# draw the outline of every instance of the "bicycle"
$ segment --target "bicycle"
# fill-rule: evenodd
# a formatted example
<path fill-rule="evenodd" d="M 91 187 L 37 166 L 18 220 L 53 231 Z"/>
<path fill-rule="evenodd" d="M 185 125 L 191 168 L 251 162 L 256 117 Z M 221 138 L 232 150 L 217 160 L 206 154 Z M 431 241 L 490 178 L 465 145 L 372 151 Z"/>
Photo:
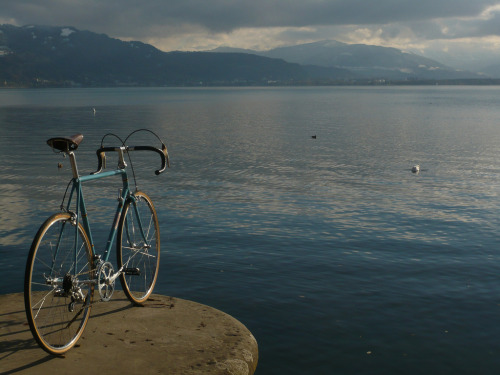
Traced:
<path fill-rule="evenodd" d="M 66 137 L 51 138 L 47 142 L 53 151 L 69 157 L 73 176 L 68 185 L 61 204 L 61 211 L 52 215 L 41 225 L 32 243 L 26 265 L 24 291 L 25 306 L 28 322 L 34 338 L 45 351 L 54 355 L 62 355 L 73 347 L 81 336 L 89 318 L 96 287 L 101 301 L 109 301 L 115 289 L 115 282 L 118 277 L 124 293 L 133 304 L 142 305 L 152 293 L 158 275 L 160 252 L 160 238 L 158 218 L 152 200 L 143 192 L 138 191 L 130 152 L 136 151 L 153 151 L 161 156 L 161 168 L 154 172 L 157 176 L 169 166 L 168 152 L 164 142 L 152 131 L 145 129 L 133 131 L 123 142 L 117 135 L 107 133 L 101 140 L 101 146 L 96 152 L 98 160 L 98 169 L 89 175 L 79 175 L 75 153 L 83 138 L 82 134 Z M 95 248 L 81 184 L 86 182 L 121 175 L 122 186 L 114 219 L 103 254 L 98 254 Z M 151 146 L 126 146 L 128 139 L 139 131 L 151 132 L 161 143 L 161 149 Z M 118 167 L 106 172 L 106 155 L 115 151 L 118 155 Z M 129 185 L 125 155 L 130 163 L 137 191 L 132 191 Z M 109 136 L 115 136 L 122 144 L 117 147 L 103 147 L 104 139 Z M 108 259 L 116 237 L 117 271 Z M 70 185 L 71 189 L 66 205 L 64 204 Z"/>

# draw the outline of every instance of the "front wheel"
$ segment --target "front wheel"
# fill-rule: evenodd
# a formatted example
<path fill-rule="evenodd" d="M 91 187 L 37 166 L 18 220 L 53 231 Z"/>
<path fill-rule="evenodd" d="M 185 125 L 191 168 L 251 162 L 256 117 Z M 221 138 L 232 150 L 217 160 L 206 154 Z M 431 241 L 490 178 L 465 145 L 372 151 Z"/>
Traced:
<path fill-rule="evenodd" d="M 118 230 L 117 247 L 117 258 L 118 268 L 122 270 L 120 281 L 124 292 L 132 303 L 139 304 L 145 302 L 152 292 L 158 275 L 160 252 L 160 237 L 158 220 L 155 208 L 150 198 L 145 193 L 137 192 L 125 203 Z"/>
<path fill-rule="evenodd" d="M 40 228 L 33 240 L 26 265 L 24 291 L 26 314 L 31 331 L 38 344 L 47 352 L 56 355 L 61 355 L 73 347 L 81 335 L 89 318 L 94 289 L 93 264 L 90 242 L 82 225 L 68 213 L 57 213 L 48 218 Z"/>

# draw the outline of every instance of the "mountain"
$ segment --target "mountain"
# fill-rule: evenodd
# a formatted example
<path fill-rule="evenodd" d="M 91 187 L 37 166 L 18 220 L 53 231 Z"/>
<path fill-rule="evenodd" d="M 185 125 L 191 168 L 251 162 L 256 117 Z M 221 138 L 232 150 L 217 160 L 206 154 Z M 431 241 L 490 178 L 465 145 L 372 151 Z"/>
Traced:
<path fill-rule="evenodd" d="M 246 85 L 351 84 L 362 84 L 387 80 L 449 79 L 476 78 L 474 74 L 458 71 L 426 58 L 391 48 L 361 45 L 350 45 L 334 41 L 328 41 L 274 49 L 262 52 L 238 49 L 219 49 L 207 52 L 163 52 L 150 45 L 139 42 L 127 42 L 89 31 L 82 31 L 73 27 L 31 26 L 18 27 L 10 25 L 0 25 L 0 86 L 42 87 L 51 86 L 153 86 Z"/>
<path fill-rule="evenodd" d="M 4 85 L 33 86 L 107 86 L 124 85 L 128 86 L 197 85 L 234 85 L 295 84 L 310 81 L 319 77 L 331 80 L 351 77 L 352 73 L 342 69 L 306 67 L 279 59 L 244 53 L 174 52 L 163 52 L 150 45 L 139 42 L 126 42 L 88 31 L 81 31 L 72 27 L 29 26 L 19 27 L 8 25 L 0 25 L 0 80 Z"/>
<path fill-rule="evenodd" d="M 334 67 L 351 71 L 358 77 L 402 80 L 407 79 L 452 79 L 479 78 L 479 74 L 454 69 L 438 62 L 412 53 L 407 53 L 395 48 L 358 44 L 347 44 L 331 40 L 277 48 L 266 51 L 255 51 L 243 50 L 247 53 L 254 53 L 261 56 L 276 58 L 280 58 L 286 61 L 303 65 L 311 65 L 329 68 Z M 220 48 L 212 51 L 217 51 L 231 52 L 229 48 Z"/>
<path fill-rule="evenodd" d="M 258 55 L 263 54 L 259 52 L 254 50 L 248 49 L 229 47 L 221 46 L 223 47 L 218 47 L 212 50 L 206 52 L 228 53 L 238 53 L 253 54 Z"/>
<path fill-rule="evenodd" d="M 493 78 L 500 78 L 500 62 L 499 64 L 491 65 L 482 69 L 482 72 L 486 75 Z"/>

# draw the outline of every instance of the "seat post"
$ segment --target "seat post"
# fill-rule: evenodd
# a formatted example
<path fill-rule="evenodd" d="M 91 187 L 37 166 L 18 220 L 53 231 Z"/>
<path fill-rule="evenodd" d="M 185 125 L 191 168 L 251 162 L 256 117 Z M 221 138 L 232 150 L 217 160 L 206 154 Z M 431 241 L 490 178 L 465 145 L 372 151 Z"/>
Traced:
<path fill-rule="evenodd" d="M 79 177 L 75 154 L 71 151 L 68 152 L 68 153 L 70 160 L 70 161 L 74 179 L 78 179 Z"/>

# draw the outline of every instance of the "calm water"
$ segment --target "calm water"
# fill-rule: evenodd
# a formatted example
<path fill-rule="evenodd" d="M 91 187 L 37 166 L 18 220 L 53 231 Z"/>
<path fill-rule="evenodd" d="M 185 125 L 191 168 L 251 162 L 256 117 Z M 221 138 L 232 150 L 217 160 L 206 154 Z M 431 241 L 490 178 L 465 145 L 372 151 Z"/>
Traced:
<path fill-rule="evenodd" d="M 42 221 L 58 208 L 70 175 L 68 161 L 53 153 L 44 142 L 51 136 L 81 132 L 86 136 L 77 154 L 81 173 L 92 172 L 96 166 L 95 151 L 103 134 L 112 132 L 124 137 L 135 128 L 152 128 L 166 140 L 172 159 L 172 169 L 157 178 L 147 159 L 137 161 L 138 185 L 154 199 L 160 216 L 162 243 L 162 264 L 156 292 L 205 303 L 233 315 L 253 332 L 261 349 L 257 374 L 492 374 L 500 373 L 500 254 L 498 244 L 500 236 L 500 87 L 406 87 L 341 88 L 209 89 L 106 89 L 0 90 L 0 267 L 0 293 L 21 292 L 25 261 L 32 238 Z M 91 204 L 93 224 L 107 223 L 119 181 L 88 184 L 86 198 Z M 423 171 L 414 175 L 409 168 L 419 163 Z"/>

